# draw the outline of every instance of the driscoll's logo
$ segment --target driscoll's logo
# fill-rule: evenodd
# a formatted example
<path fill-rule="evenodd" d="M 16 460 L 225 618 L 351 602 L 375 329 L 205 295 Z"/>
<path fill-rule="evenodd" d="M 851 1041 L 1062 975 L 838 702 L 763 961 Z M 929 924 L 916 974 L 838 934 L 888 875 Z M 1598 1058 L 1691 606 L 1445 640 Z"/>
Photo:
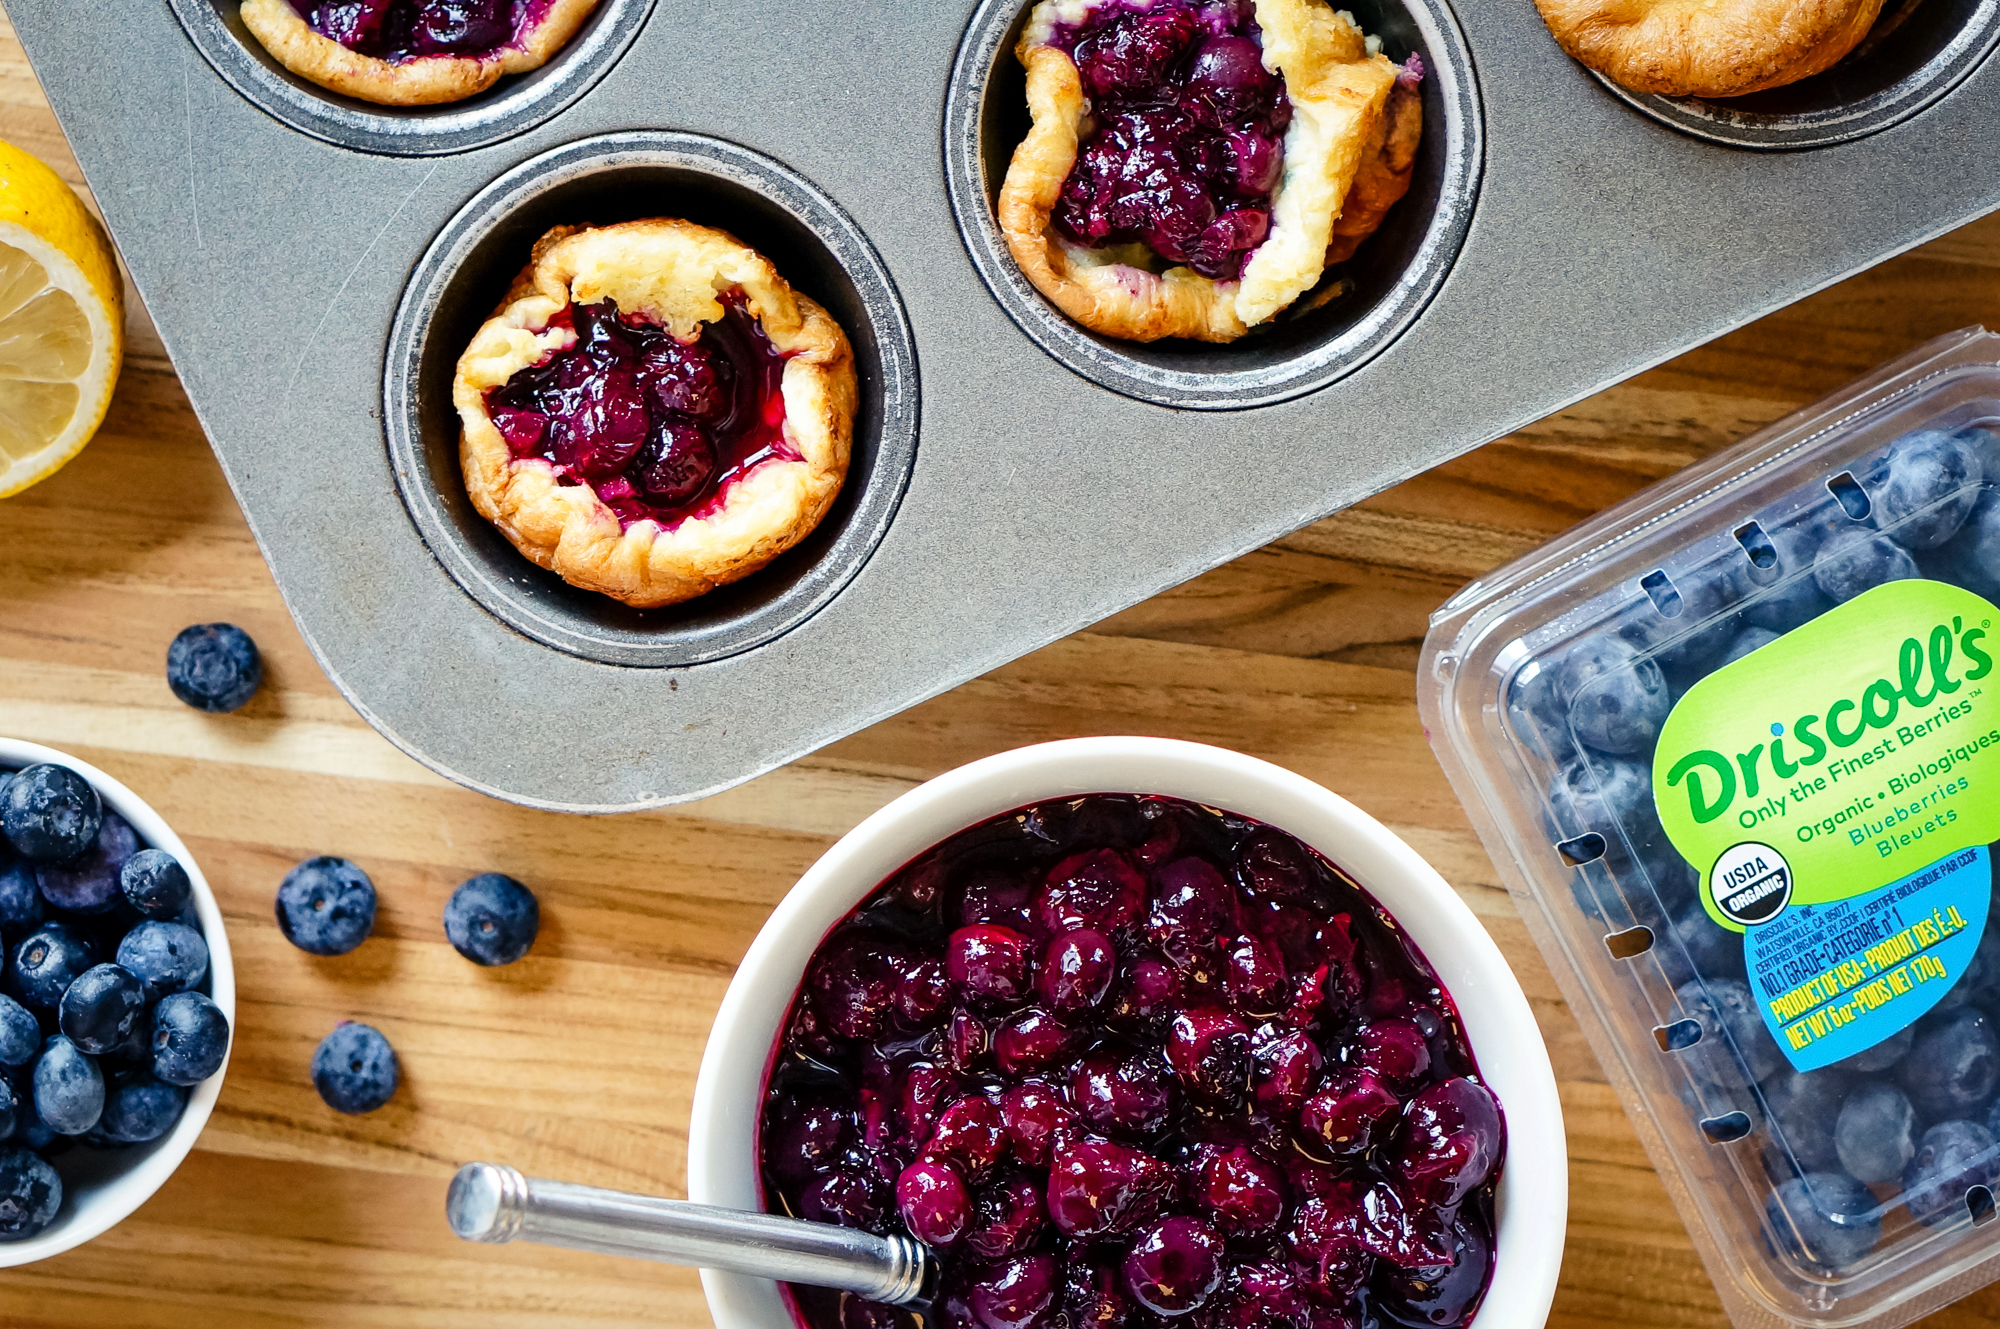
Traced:
<path fill-rule="evenodd" d="M 1909 730 L 1899 736 L 1905 743 L 1948 717 L 1939 714 L 1915 721 L 1909 713 L 1924 711 L 1993 671 L 1994 660 L 1981 645 L 1987 635 L 1984 625 L 1969 625 L 1956 615 L 1948 624 L 1936 624 L 1925 639 L 1906 637 L 1897 653 L 1894 677 L 1881 677 L 1866 685 L 1859 696 L 1841 697 L 1817 710 L 1800 715 L 1789 725 L 1773 722 L 1769 727 L 1770 738 L 1730 754 L 1706 748 L 1685 753 L 1666 771 L 1666 785 L 1684 790 L 1692 820 L 1702 826 L 1724 816 L 1740 798 L 1758 799 L 1767 772 L 1786 782 L 1827 760 L 1830 750 L 1851 749 L 1872 731 Z M 1955 676 L 1954 665 L 1963 662 L 1971 666 Z"/>

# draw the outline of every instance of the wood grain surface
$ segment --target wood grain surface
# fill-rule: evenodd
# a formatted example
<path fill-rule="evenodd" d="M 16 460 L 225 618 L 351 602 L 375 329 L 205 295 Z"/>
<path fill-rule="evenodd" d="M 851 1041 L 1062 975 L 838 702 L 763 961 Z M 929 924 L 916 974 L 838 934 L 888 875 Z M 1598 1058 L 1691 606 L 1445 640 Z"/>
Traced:
<path fill-rule="evenodd" d="M 197 1149 L 158 1195 L 126 1222 L 75 1252 L 0 1274 L 0 1323 L 12 1326 L 348 1326 L 707 1325 L 691 1272 L 531 1247 L 480 1248 L 455 1241 L 442 1220 L 444 1184 L 458 1163 L 478 1156 L 585 1183 L 680 1194 L 691 1086 L 709 1021 L 737 959 L 786 887 L 844 830 L 904 789 L 971 758 L 1062 735 L 1148 732 L 1222 744 L 1284 764 L 1339 791 L 1396 829 L 1445 873 L 1497 938 L 1535 1004 L 1561 1083 L 1571 1150 L 1571 1220 L 1553 1325 L 1722 1326 L 1718 1301 L 1630 1128 L 1425 744 L 1413 702 L 1414 666 L 1429 612 L 1459 586 L 1600 509 L 1940 332 L 2000 316 L 2000 222 L 1990 218 L 1901 257 L 732 792 L 670 810 L 593 820 L 519 809 L 445 783 L 372 733 L 319 671 L 297 635 L 159 343 L 134 299 L 127 364 L 107 423 L 82 456 L 47 482 L 0 504 L 0 733 L 60 746 L 124 779 L 180 830 L 216 888 L 237 957 L 240 999 L 235 1048 L 219 1106 Z M 273 923 L 272 894 L 289 865 L 318 852 L 350 856 L 378 883 L 382 908 L 374 939 L 346 958 L 316 959 L 286 945 Z M 515 874 L 541 895 L 544 930 L 530 957 L 500 972 L 473 968 L 445 944 L 439 914 L 454 884 L 485 869 Z M 166 643 L 187 623 L 237 622 L 263 647 L 268 682 L 244 712 L 210 717 L 178 704 L 162 678 Z M 349 1016 L 379 1025 L 399 1048 L 407 1078 L 392 1105 L 363 1119 L 337 1116 L 315 1097 L 306 1070 L 316 1040 Z M 0 18 L 0 135 L 82 179 L 4 18 Z M 2000 1288 L 1934 1316 L 1936 1327 L 2000 1321 Z"/>

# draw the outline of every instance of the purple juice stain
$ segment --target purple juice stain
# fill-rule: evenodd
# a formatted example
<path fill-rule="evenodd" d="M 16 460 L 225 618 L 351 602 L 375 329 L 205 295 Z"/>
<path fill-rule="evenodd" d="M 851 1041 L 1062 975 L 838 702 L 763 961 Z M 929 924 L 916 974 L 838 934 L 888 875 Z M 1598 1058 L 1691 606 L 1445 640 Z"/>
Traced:
<path fill-rule="evenodd" d="M 444 56 L 474 58 L 487 56 L 513 45 L 520 33 L 541 20 L 553 0 L 290 0 L 294 8 L 315 32 L 355 52 L 394 63 L 422 57 Z"/>
<path fill-rule="evenodd" d="M 770 1211 L 920 1236 L 939 1252 L 943 1275 L 934 1321 L 946 1329 L 1195 1325 L 1205 1329 L 1315 1329 L 1331 1323 L 1465 1325 L 1478 1307 L 1492 1274 L 1493 1198 L 1506 1141 L 1499 1105 L 1483 1084 L 1453 1002 L 1402 927 L 1336 867 L 1292 836 L 1244 818 L 1161 796 L 1093 795 L 1017 809 L 956 834 L 887 879 L 821 942 L 789 1012 L 767 1085 L 760 1130 L 763 1195 Z M 797 1285 L 788 1289 L 804 1329 L 912 1329 L 913 1316 L 847 1295 Z"/>
<path fill-rule="evenodd" d="M 651 519 L 666 529 L 717 510 L 729 485 L 767 460 L 798 460 L 798 453 L 784 440 L 783 361 L 738 293 L 723 296 L 724 318 L 704 325 L 695 341 L 683 343 L 655 323 L 619 312 L 614 301 L 567 306 L 550 323 L 575 329 L 576 343 L 518 372 L 486 395 L 488 413 L 517 461 L 538 457 L 553 464 L 562 483 L 588 483 L 625 526 Z"/>
<path fill-rule="evenodd" d="M 1198 5 L 1181 0 L 1163 0 L 1144 9 L 1111 3 L 1094 8 L 1079 26 L 1059 25 L 1051 41 L 1077 64 L 1093 120 L 1051 218 L 1063 235 L 1088 249 L 1140 241 L 1161 257 L 1219 281 L 1240 278 L 1247 257 L 1269 234 L 1272 199 L 1283 172 L 1283 138 L 1292 114 L 1280 77 L 1263 66 L 1261 36 L 1252 4 L 1230 0 Z"/>

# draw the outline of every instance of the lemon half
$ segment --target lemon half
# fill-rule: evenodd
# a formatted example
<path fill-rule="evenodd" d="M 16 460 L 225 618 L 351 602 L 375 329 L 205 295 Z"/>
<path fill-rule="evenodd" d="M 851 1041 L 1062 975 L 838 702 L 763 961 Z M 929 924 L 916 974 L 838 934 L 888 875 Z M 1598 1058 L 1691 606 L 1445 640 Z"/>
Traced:
<path fill-rule="evenodd" d="M 113 252 L 105 232 L 67 185 L 41 161 L 0 141 L 0 498 L 13 494 L 59 470 L 88 441 L 106 414 L 122 357 L 123 325 L 122 289 Z"/>

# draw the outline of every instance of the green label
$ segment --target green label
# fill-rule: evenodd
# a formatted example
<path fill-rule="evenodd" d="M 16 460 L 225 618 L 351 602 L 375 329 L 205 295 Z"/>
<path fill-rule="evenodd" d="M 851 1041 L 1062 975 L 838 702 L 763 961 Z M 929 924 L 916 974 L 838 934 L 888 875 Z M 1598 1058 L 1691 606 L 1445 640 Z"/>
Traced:
<path fill-rule="evenodd" d="M 1788 907 L 1841 901 L 1881 888 L 1955 852 L 2000 838 L 2000 710 L 1983 695 L 1997 648 L 1990 636 L 2000 609 L 1972 592 L 1934 580 L 1902 580 L 1876 587 L 1701 680 L 1673 707 L 1653 757 L 1653 792 L 1661 821 L 1675 848 L 1702 873 L 1702 903 L 1715 922 L 1740 933 L 1774 919 Z"/>

